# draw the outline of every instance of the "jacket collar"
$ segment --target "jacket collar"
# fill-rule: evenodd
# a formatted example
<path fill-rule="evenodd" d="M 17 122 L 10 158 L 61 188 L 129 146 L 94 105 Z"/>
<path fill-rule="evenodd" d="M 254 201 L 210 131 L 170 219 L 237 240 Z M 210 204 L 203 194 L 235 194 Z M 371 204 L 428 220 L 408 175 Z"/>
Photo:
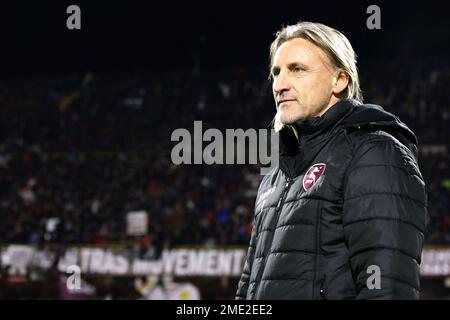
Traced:
<path fill-rule="evenodd" d="M 304 119 L 296 121 L 292 126 L 296 128 L 299 136 L 298 141 L 293 131 L 289 126 L 284 126 L 279 133 L 279 140 L 280 168 L 288 177 L 292 178 L 297 176 L 306 170 L 328 140 L 330 136 L 344 119 L 348 117 L 354 110 L 359 103 L 355 100 L 341 100 L 330 108 L 323 116 Z"/>
<path fill-rule="evenodd" d="M 319 136 L 327 135 L 332 133 L 334 128 L 338 126 L 347 116 L 351 114 L 360 103 L 354 99 L 349 100 L 345 99 L 346 100 L 341 100 L 327 110 L 325 114 L 320 117 L 314 117 L 298 120 L 292 126 L 296 129 L 300 139 L 298 141 L 292 129 L 285 125 L 279 133 L 280 135 L 280 154 L 292 156 L 298 153 L 300 149 L 299 143 L 303 140 L 311 140 Z"/>
<path fill-rule="evenodd" d="M 348 115 L 352 112 L 354 108 L 360 104 L 360 103 L 355 100 L 351 99 L 351 100 L 346 99 L 339 101 L 327 110 L 325 114 L 320 117 L 314 117 L 298 120 L 295 123 L 296 128 L 297 128 L 300 135 L 315 136 L 335 126 L 343 120 Z"/>

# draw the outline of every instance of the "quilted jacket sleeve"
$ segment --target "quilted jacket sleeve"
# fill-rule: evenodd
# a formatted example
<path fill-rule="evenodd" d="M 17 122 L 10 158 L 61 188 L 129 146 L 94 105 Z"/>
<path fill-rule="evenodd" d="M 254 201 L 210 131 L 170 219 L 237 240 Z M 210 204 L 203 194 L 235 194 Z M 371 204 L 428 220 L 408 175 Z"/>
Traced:
<path fill-rule="evenodd" d="M 253 223 L 253 227 L 252 231 L 246 259 L 239 283 L 238 282 L 238 287 L 236 295 L 236 300 L 246 300 L 247 293 L 249 286 L 250 275 L 255 253 L 256 245 L 256 230 L 255 223 Z"/>
<path fill-rule="evenodd" d="M 411 151 L 393 137 L 383 132 L 367 134 L 358 143 L 354 143 L 353 159 L 348 169 L 344 186 L 344 201 L 343 220 L 345 240 L 350 252 L 350 264 L 357 291 L 357 299 L 418 299 L 420 287 L 419 268 L 423 243 L 427 210 L 426 206 L 427 200 L 424 181 L 419 170 L 417 160 Z M 375 281 L 379 270 L 379 282 Z"/>

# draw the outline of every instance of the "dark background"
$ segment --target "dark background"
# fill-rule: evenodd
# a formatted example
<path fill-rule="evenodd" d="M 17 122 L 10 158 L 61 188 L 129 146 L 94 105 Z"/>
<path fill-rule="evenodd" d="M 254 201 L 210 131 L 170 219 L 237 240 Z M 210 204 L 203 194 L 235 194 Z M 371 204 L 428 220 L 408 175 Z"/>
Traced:
<path fill-rule="evenodd" d="M 358 56 L 361 85 L 366 103 L 378 103 L 398 116 L 417 134 L 421 148 L 419 162 L 429 193 L 428 223 L 425 245 L 447 248 L 450 243 L 450 163 L 449 153 L 450 119 L 450 34 L 449 11 L 444 1 L 179 1 L 17 1 L 0 4 L 0 249 L 11 244 L 23 244 L 61 252 L 72 245 L 99 246 L 135 244 L 126 251 L 140 257 L 152 252 L 158 255 L 164 247 L 216 245 L 248 247 L 259 169 L 255 166 L 175 166 L 170 162 L 171 134 L 176 127 L 192 130 L 193 120 L 202 120 L 205 128 L 265 128 L 274 115 L 275 107 L 266 75 L 269 47 L 276 31 L 299 20 L 321 22 L 342 31 L 349 39 Z M 0 269 L 0 299 L 64 299 L 64 290 L 58 288 L 59 271 L 53 267 L 36 282 L 31 277 L 13 278 L 2 265 Z M 139 299 L 132 278 L 94 277 L 85 279 L 97 288 L 96 299 Z M 206 299 L 233 299 L 238 282 L 236 278 L 192 278 Z M 129 237 L 126 232 L 125 213 L 131 210 L 147 210 L 150 216 L 149 231 L 144 237 Z M 450 290 L 443 277 L 422 279 L 422 299 L 450 299 Z M 73 3 L 81 7 L 81 30 L 66 29 L 67 7 Z M 368 30 L 366 8 L 373 3 L 381 8 L 381 30 Z M 48 231 L 47 222 L 56 217 L 61 219 L 56 230 Z M 36 199 L 27 201 L 22 191 L 30 192 Z M 429 152 L 437 145 L 438 152 Z"/>
<path fill-rule="evenodd" d="M 216 68 L 239 65 L 265 67 L 267 60 L 268 47 L 276 31 L 284 25 L 295 23 L 301 20 L 323 22 L 344 32 L 350 40 L 359 56 L 362 65 L 369 59 L 391 59 L 400 55 L 409 61 L 436 53 L 450 52 L 448 19 L 450 14 L 444 1 L 267 1 L 195 1 L 16 1 L 12 4 L 2 4 L 0 22 L 2 73 L 29 73 L 38 72 L 53 73 L 86 70 L 98 71 L 125 68 L 173 69 L 197 66 Z M 72 3 L 81 7 L 81 30 L 67 30 L 66 25 L 66 7 Z M 368 16 L 366 9 L 372 3 L 381 7 L 381 30 L 367 30 L 366 23 Z"/>

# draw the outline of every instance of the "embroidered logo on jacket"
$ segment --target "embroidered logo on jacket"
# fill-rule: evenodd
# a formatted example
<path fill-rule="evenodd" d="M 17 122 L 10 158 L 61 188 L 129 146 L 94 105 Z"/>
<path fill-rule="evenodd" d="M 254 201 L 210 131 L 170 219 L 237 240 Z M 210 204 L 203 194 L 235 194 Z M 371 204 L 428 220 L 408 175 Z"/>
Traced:
<path fill-rule="evenodd" d="M 326 164 L 322 163 L 317 163 L 319 164 L 315 164 L 309 168 L 305 175 L 303 179 L 303 187 L 305 191 L 306 191 L 313 187 L 314 185 L 324 173 L 326 166 Z"/>

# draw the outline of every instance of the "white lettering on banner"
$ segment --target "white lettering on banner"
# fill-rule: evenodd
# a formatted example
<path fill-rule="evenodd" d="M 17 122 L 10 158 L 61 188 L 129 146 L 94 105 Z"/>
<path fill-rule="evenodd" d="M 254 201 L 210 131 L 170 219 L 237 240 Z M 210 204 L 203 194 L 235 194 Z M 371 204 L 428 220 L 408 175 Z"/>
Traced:
<path fill-rule="evenodd" d="M 94 249 L 90 250 L 88 249 L 90 253 L 89 260 L 89 271 L 92 273 L 104 273 L 103 268 L 104 268 L 103 261 L 104 254 L 102 249 Z"/>
<path fill-rule="evenodd" d="M 103 272 L 107 273 L 111 273 L 118 274 L 117 270 L 115 268 L 115 257 L 110 250 L 106 251 L 104 255 L 103 268 Z"/>
<path fill-rule="evenodd" d="M 231 274 L 232 261 L 233 257 L 233 253 L 232 251 L 228 252 L 224 250 L 220 250 L 218 253 L 218 262 L 217 260 L 218 272 L 216 272 L 220 275 L 226 275 Z"/>
<path fill-rule="evenodd" d="M 424 250 L 422 256 L 421 269 L 421 275 L 426 276 L 446 276 L 450 275 L 450 248 L 438 248 L 434 249 Z"/>
<path fill-rule="evenodd" d="M 206 258 L 205 273 L 207 275 L 214 275 L 215 273 L 216 264 L 217 256 L 217 251 L 213 250 L 208 250 L 206 255 L 207 259 Z"/>
<path fill-rule="evenodd" d="M 166 250 L 164 250 L 162 254 L 163 266 L 163 272 L 166 274 L 171 274 L 173 273 L 173 269 L 174 263 L 176 259 L 177 254 L 175 250 L 170 251 Z"/>
<path fill-rule="evenodd" d="M 243 267 L 243 262 L 245 261 L 246 255 L 246 251 L 244 250 L 234 250 L 233 259 L 233 270 L 232 275 L 238 276 L 241 274 Z"/>
<path fill-rule="evenodd" d="M 242 270 L 242 266 L 246 255 L 246 250 L 242 249 L 191 249 L 185 248 L 168 250 L 164 250 L 160 259 L 156 260 L 145 260 L 137 259 L 129 260 L 126 256 L 124 251 L 114 251 L 110 249 L 83 247 L 85 248 L 69 248 L 62 254 L 57 262 L 57 267 L 60 272 L 66 272 L 68 266 L 75 265 L 80 266 L 80 271 L 84 274 L 140 275 L 151 275 L 170 274 L 178 276 L 239 276 Z M 46 270 L 51 269 L 51 263 L 39 263 L 39 257 L 43 256 L 44 251 L 37 251 L 31 246 L 23 246 L 27 249 L 10 246 L 1 251 L 1 259 L 4 266 L 13 266 L 15 272 L 26 273 L 31 265 L 35 268 Z M 29 253 L 24 255 L 23 251 Z"/>
<path fill-rule="evenodd" d="M 203 275 L 213 276 L 226 275 L 239 275 L 242 270 L 242 260 L 245 256 L 245 250 L 240 249 L 236 250 L 219 250 L 215 249 L 199 250 L 176 249 L 169 252 L 163 251 L 163 257 L 164 273 L 170 274 L 173 269 L 173 275 L 180 276 Z"/>
<path fill-rule="evenodd" d="M 33 257 L 34 249 L 33 247 L 22 245 L 11 245 L 2 253 L 1 260 L 1 266 L 5 266 L 10 267 L 8 271 L 10 275 L 22 275 L 20 276 L 26 275 L 28 266 Z"/>
<path fill-rule="evenodd" d="M 153 274 L 153 272 L 150 272 L 151 267 L 148 265 L 152 263 L 151 262 L 138 260 L 134 260 L 131 267 L 131 271 L 132 273 L 137 275 L 146 274 Z"/>
<path fill-rule="evenodd" d="M 128 271 L 129 266 L 128 261 L 123 257 L 118 256 L 120 255 L 115 255 L 111 250 L 107 250 L 103 252 L 105 253 L 104 254 L 102 266 L 102 273 L 115 274 L 121 275 L 122 274 L 126 274 Z"/>
<path fill-rule="evenodd" d="M 83 273 L 90 272 L 91 272 L 89 265 L 89 261 L 91 252 L 89 248 L 84 248 L 83 250 L 82 248 L 80 253 L 81 259 L 81 268 Z"/>
<path fill-rule="evenodd" d="M 44 270 L 51 268 L 51 267 L 55 261 L 56 257 L 56 254 L 47 250 L 42 250 L 44 251 L 35 251 L 34 255 L 30 264 L 37 268 L 42 269 L 46 269 Z"/>
<path fill-rule="evenodd" d="M 177 258 L 175 262 L 175 274 L 181 276 L 186 275 L 188 269 L 187 262 L 187 250 L 183 249 L 180 250 L 179 249 L 176 256 Z"/>
<path fill-rule="evenodd" d="M 81 253 L 82 259 L 82 265 L 86 266 L 88 273 L 111 274 L 123 275 L 129 273 L 129 263 L 127 259 L 123 256 L 114 254 L 111 250 L 107 250 L 96 248 L 92 249 L 82 249 Z"/>
<path fill-rule="evenodd" d="M 161 260 L 154 261 L 150 261 L 135 259 L 132 264 L 131 273 L 135 275 L 157 275 L 162 274 L 162 269 L 163 265 Z"/>
<path fill-rule="evenodd" d="M 205 252 L 202 250 L 189 250 L 188 257 L 188 266 L 189 264 L 188 273 L 190 275 L 194 275 L 201 274 L 203 271 L 203 265 L 205 258 Z"/>
<path fill-rule="evenodd" d="M 128 273 L 130 268 L 130 264 L 128 260 L 124 257 L 119 255 L 116 255 L 114 261 L 115 261 L 113 270 L 114 270 L 115 273 L 118 274 L 124 275 Z"/>

